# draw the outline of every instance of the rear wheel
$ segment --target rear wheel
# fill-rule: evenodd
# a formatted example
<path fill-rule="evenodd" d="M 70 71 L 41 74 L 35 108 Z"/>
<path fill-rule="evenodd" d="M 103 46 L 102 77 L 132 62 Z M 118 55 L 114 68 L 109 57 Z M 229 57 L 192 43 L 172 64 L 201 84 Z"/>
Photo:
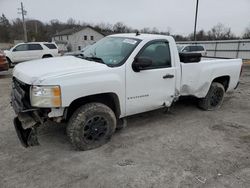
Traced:
<path fill-rule="evenodd" d="M 67 134 L 73 147 L 78 150 L 88 150 L 96 148 L 101 146 L 108 142 L 111 137 L 115 131 L 116 127 L 116 118 L 114 112 L 107 106 L 103 104 L 99 103 L 91 103 L 84 105 L 77 110 L 75 112 L 70 119 L 68 125 L 67 130 Z"/>
<path fill-rule="evenodd" d="M 221 83 L 213 82 L 205 98 L 201 99 L 200 99 L 199 103 L 199 107 L 203 109 L 203 110 L 207 110 L 210 111 L 218 109 L 222 104 L 224 97 L 225 91 L 224 87 Z"/>

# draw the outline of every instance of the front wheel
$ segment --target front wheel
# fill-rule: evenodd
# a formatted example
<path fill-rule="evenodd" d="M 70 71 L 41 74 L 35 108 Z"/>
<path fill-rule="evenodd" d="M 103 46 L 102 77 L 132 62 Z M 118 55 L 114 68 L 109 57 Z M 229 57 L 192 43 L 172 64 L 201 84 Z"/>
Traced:
<path fill-rule="evenodd" d="M 218 109 L 222 104 L 224 97 L 225 91 L 224 87 L 221 83 L 213 82 L 205 98 L 200 99 L 199 102 L 198 106 L 204 110 L 206 110 L 210 111 Z"/>
<path fill-rule="evenodd" d="M 88 150 L 96 148 L 101 146 L 108 142 L 111 137 L 115 131 L 116 127 L 116 118 L 114 112 L 107 106 L 103 104 L 99 103 L 90 103 L 84 105 L 77 110 L 75 112 L 70 119 L 67 128 L 67 134 L 71 143 L 75 149 L 80 150 Z"/>

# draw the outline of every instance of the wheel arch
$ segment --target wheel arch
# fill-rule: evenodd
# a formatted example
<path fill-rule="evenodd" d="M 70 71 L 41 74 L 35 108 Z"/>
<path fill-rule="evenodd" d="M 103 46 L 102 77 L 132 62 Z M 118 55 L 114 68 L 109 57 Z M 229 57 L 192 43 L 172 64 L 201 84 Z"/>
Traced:
<path fill-rule="evenodd" d="M 11 61 L 12 63 L 12 60 L 7 56 L 5 56 L 7 60 Z"/>
<path fill-rule="evenodd" d="M 225 76 L 221 76 L 213 79 L 214 80 L 210 83 L 213 84 L 211 83 L 216 82 L 222 84 L 224 86 L 225 92 L 226 92 L 229 86 L 230 80 L 230 76 L 228 75 L 223 75 Z"/>
<path fill-rule="evenodd" d="M 117 120 L 118 119 L 121 113 L 120 102 L 117 94 L 113 93 L 101 93 L 103 94 L 88 95 L 90 96 L 81 97 L 72 101 L 68 108 L 66 110 L 65 119 L 68 120 L 79 107 L 85 104 L 93 102 L 98 102 L 106 105 L 111 108 L 114 112 L 116 116 Z"/>
<path fill-rule="evenodd" d="M 53 57 L 52 54 L 45 54 L 41 57 L 44 58 L 49 57 Z"/>

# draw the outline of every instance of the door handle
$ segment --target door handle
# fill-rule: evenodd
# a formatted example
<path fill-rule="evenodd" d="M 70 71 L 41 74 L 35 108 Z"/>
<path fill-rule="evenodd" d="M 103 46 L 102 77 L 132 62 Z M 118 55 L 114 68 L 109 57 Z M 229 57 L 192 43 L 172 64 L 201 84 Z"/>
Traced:
<path fill-rule="evenodd" d="M 163 76 L 163 79 L 174 78 L 174 75 L 168 74 L 167 74 Z"/>

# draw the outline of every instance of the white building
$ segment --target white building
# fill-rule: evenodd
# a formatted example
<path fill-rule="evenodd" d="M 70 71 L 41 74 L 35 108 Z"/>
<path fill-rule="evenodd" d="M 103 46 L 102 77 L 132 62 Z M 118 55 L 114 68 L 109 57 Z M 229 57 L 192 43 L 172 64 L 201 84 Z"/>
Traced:
<path fill-rule="evenodd" d="M 77 51 L 83 49 L 83 48 L 96 42 L 104 37 L 104 34 L 101 33 L 97 31 L 93 28 L 89 26 L 85 26 L 87 27 L 69 29 L 62 31 L 56 34 L 52 37 L 52 41 L 57 43 L 59 50 L 68 51 Z"/>

